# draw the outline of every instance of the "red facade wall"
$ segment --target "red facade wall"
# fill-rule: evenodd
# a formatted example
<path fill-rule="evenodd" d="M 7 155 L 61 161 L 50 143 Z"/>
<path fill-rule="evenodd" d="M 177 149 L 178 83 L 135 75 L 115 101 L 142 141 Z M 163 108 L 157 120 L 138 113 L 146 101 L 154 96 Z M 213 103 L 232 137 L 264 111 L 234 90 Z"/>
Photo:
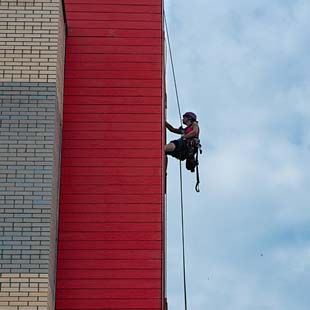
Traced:
<path fill-rule="evenodd" d="M 163 198 L 164 179 L 163 138 L 164 134 L 163 71 L 162 0 L 65 0 L 68 29 L 66 49 L 63 138 L 59 228 L 56 309 L 163 309 L 164 283 L 164 226 Z"/>

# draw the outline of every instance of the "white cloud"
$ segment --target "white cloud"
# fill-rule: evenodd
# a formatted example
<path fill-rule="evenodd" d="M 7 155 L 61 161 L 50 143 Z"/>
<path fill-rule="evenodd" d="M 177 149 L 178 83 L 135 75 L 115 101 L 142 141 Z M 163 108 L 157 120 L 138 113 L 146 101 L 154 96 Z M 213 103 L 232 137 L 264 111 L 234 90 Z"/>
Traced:
<path fill-rule="evenodd" d="M 301 246 L 297 244 L 289 247 L 282 247 L 274 249 L 272 255 L 272 259 L 276 265 L 280 265 L 284 270 L 284 268 L 288 270 L 288 273 L 282 274 L 283 278 L 287 278 L 287 276 L 292 274 L 297 277 L 310 276 L 310 245 L 308 242 L 308 246 Z"/>

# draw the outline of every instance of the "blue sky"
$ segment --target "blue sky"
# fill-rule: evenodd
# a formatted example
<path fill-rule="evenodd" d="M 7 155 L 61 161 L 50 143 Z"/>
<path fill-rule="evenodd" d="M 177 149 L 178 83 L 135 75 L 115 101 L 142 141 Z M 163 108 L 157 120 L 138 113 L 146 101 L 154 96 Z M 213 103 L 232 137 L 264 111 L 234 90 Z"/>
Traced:
<path fill-rule="evenodd" d="M 204 153 L 200 160 L 201 194 L 194 192 L 195 176 L 184 170 L 185 213 L 186 229 L 188 297 L 189 309 L 202 310 L 309 310 L 310 300 L 310 165 L 310 2 L 305 0 L 234 0 L 166 0 L 165 4 L 170 33 L 182 111 L 195 111 L 199 117 Z M 178 174 L 178 162 L 171 159 L 169 163 L 168 190 L 168 295 L 169 309 L 181 310 L 183 305 Z M 170 70 L 168 66 L 167 80 L 168 88 L 168 120 L 178 126 L 178 115 Z M 173 134 L 169 134 L 168 139 L 176 138 Z"/>

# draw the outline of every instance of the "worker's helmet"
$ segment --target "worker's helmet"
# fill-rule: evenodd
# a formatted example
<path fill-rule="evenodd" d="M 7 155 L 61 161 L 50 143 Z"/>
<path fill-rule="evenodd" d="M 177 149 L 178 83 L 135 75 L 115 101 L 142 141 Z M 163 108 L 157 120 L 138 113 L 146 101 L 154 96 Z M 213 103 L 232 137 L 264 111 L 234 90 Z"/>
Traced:
<path fill-rule="evenodd" d="M 183 117 L 187 117 L 188 118 L 192 121 L 196 121 L 197 119 L 197 117 L 195 113 L 191 112 L 186 112 L 183 116 Z"/>

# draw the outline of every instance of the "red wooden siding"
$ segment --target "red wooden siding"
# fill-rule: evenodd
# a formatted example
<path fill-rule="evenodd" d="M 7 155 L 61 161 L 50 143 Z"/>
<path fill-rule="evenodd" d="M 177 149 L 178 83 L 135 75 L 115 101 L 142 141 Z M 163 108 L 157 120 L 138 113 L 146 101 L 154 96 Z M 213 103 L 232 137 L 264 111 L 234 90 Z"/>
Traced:
<path fill-rule="evenodd" d="M 66 52 L 61 185 L 56 300 L 56 310 L 119 309 L 164 309 L 164 217 L 163 206 L 164 186 L 163 143 L 164 139 L 163 70 L 162 0 L 64 0 L 68 26 Z"/>

